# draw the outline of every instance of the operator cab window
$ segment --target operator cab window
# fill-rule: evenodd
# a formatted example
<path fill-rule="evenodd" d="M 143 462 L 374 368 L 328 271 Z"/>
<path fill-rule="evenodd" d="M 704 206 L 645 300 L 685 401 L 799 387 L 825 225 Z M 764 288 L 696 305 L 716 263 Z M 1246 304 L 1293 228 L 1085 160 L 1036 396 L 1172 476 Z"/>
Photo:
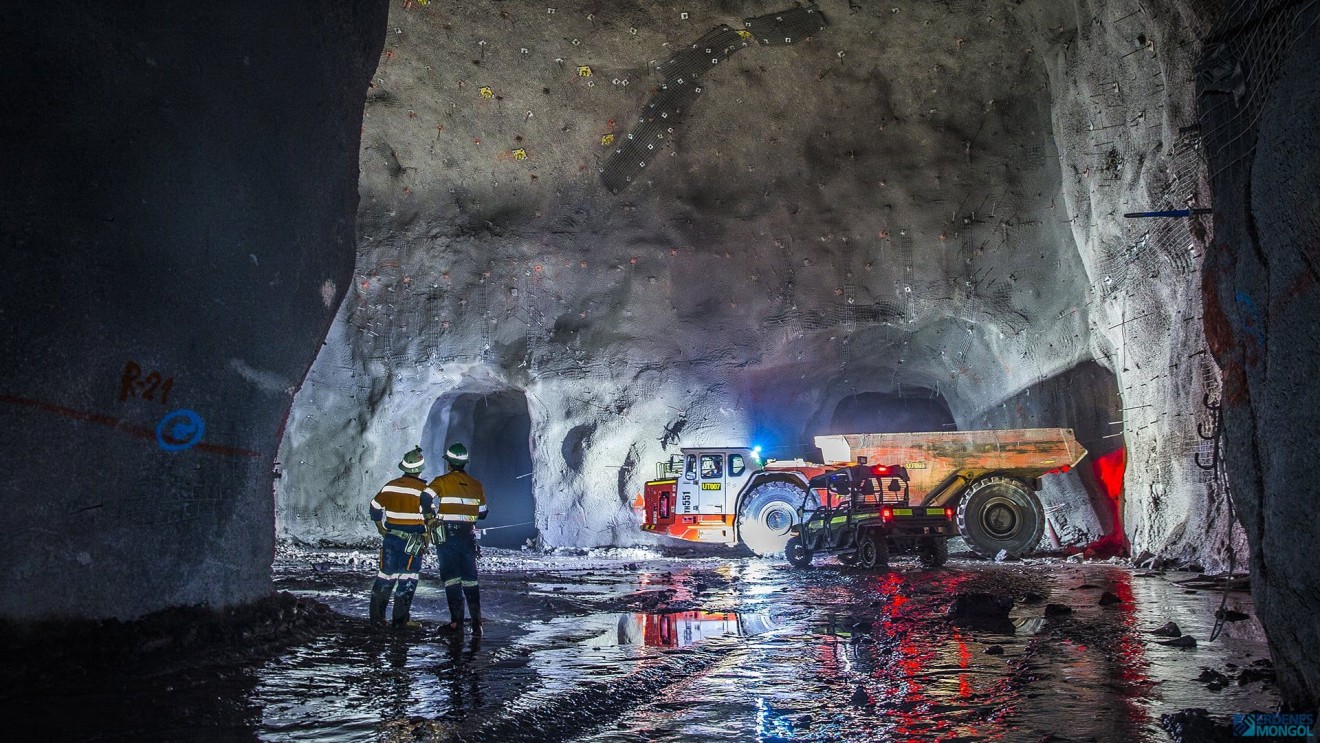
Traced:
<path fill-rule="evenodd" d="M 739 454 L 731 454 L 728 458 L 728 472 L 731 477 L 740 477 L 745 471 L 746 467 L 744 457 Z"/>
<path fill-rule="evenodd" d="M 696 454 L 689 454 L 686 456 L 685 471 L 688 475 L 695 476 L 696 472 Z"/>
<path fill-rule="evenodd" d="M 706 479 L 716 479 L 722 477 L 723 471 L 723 456 L 719 454 L 705 454 L 700 457 L 701 478 Z"/>

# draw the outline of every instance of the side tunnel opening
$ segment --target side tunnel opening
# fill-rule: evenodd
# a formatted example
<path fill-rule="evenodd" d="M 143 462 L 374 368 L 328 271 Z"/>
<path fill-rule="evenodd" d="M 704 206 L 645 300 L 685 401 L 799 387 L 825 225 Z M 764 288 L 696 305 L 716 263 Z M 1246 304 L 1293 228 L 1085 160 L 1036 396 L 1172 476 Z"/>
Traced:
<path fill-rule="evenodd" d="M 849 395 L 838 402 L 825 432 L 832 434 L 859 433 L 891 433 L 945 431 L 955 431 L 957 427 L 947 402 L 938 392 L 929 389 L 895 394 L 870 392 Z"/>
<path fill-rule="evenodd" d="M 503 390 L 489 393 L 463 392 L 442 397 L 433 405 L 424 430 L 422 445 L 427 462 L 426 478 L 432 478 L 446 471 L 443 454 L 452 443 L 464 443 L 470 453 L 469 473 L 483 484 L 488 504 L 488 517 L 478 525 L 487 530 L 481 541 L 487 546 L 517 549 L 537 536 L 530 445 L 531 420 L 525 395 L 519 390 Z"/>
<path fill-rule="evenodd" d="M 972 426 L 979 428 L 1056 427 L 1071 428 L 1078 441 L 1087 451 L 1086 459 L 1073 472 L 1044 478 L 1050 528 L 1056 530 L 1056 539 L 1065 545 L 1083 543 L 1102 538 L 1104 548 L 1116 554 L 1126 553 L 1126 538 L 1122 521 L 1123 497 L 1122 487 L 1127 456 L 1121 427 L 1124 414 L 1116 376 L 1094 360 L 1084 362 L 1033 386 L 985 412 Z"/>

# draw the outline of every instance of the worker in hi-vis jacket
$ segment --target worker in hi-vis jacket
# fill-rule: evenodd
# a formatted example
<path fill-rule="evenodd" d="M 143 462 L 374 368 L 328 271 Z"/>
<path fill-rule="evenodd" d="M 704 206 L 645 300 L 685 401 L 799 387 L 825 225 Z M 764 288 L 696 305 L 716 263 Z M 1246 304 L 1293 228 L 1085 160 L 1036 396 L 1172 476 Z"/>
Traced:
<path fill-rule="evenodd" d="M 398 466 L 404 474 L 386 484 L 371 501 L 370 517 L 383 537 L 378 572 L 371 594 L 369 615 L 373 626 L 385 625 L 385 610 L 392 592 L 394 596 L 393 626 L 415 628 L 421 624 L 410 620 L 410 609 L 417 586 L 427 539 L 426 523 L 421 504 L 425 482 L 420 476 L 425 464 L 422 450 L 418 447 L 405 454 Z"/>
<path fill-rule="evenodd" d="M 432 480 L 422 493 L 422 509 L 432 527 L 451 620 L 446 629 L 453 632 L 461 632 L 464 618 L 464 599 L 472 621 L 473 635 L 483 634 L 477 571 L 477 548 L 475 522 L 487 516 L 487 506 L 482 484 L 464 471 L 469 459 L 468 451 L 462 443 L 455 443 L 446 450 L 444 457 L 451 471 Z"/>

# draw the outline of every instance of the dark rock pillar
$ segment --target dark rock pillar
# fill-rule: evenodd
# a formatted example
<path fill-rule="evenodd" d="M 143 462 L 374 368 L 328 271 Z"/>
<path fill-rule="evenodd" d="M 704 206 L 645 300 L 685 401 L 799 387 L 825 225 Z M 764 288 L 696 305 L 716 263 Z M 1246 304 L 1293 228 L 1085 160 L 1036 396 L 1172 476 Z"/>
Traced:
<path fill-rule="evenodd" d="M 365 92 L 384 38 L 385 3 L 148 3 L 68 6 L 29 1 L 5 12 L 0 218 L 4 287 L 0 294 L 0 448 L 5 454 L 0 542 L 0 615 L 23 618 L 50 616 L 129 617 L 173 604 L 234 604 L 268 592 L 273 545 L 272 465 L 285 415 L 352 275 L 359 141 Z"/>
<path fill-rule="evenodd" d="M 1206 334 L 1224 377 L 1225 456 L 1236 510 L 1250 541 L 1253 596 L 1269 638 L 1285 702 L 1312 710 L 1320 699 L 1320 562 L 1313 551 L 1320 538 L 1319 501 L 1314 462 L 1320 443 L 1320 286 L 1320 206 L 1320 75 L 1319 7 L 1294 3 L 1244 3 L 1226 13 L 1220 27 L 1207 42 L 1200 82 L 1202 122 L 1214 192 L 1215 240 L 1205 270 Z"/>

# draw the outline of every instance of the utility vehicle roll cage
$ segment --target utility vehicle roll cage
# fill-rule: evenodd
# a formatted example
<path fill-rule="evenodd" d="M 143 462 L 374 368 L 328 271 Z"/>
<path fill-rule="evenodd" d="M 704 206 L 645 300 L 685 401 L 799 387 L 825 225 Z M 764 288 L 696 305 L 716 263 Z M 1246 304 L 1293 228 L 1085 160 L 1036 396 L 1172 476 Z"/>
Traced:
<path fill-rule="evenodd" d="M 825 472 L 810 479 L 799 512 L 804 531 L 817 526 L 829 529 L 833 526 L 850 527 L 859 519 L 887 521 L 892 517 L 892 508 L 907 506 L 909 501 L 909 476 L 906 468 L 900 465 L 871 465 L 860 463 Z M 818 493 L 819 506 L 811 508 L 811 496 L 818 491 L 824 491 L 823 497 Z"/>

